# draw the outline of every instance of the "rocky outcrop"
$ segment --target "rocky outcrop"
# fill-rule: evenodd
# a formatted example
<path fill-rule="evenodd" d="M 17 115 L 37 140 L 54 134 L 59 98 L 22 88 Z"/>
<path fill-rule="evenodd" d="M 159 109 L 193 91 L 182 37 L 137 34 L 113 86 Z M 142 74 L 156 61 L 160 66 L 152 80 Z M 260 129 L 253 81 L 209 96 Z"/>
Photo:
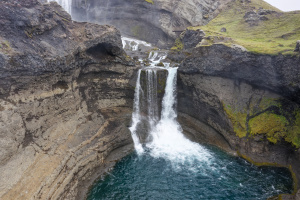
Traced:
<path fill-rule="evenodd" d="M 88 21 L 103 24 L 109 24 L 114 25 L 120 29 L 123 34 L 137 38 L 151 43 L 161 47 L 170 47 L 173 43 L 176 36 L 172 29 L 180 27 L 184 29 L 189 26 L 203 25 L 207 23 L 216 16 L 223 7 L 229 0 L 223 1 L 205 0 L 187 0 L 189 1 L 171 0 L 167 1 L 163 0 L 155 0 L 151 1 L 139 0 L 114 0 L 116 1 L 104 0 L 99 1 L 93 0 L 84 1 L 74 0 L 72 5 L 72 17 L 77 20 L 82 21 Z"/>
<path fill-rule="evenodd" d="M 0 143 L 0 199 L 83 199 L 87 189 L 98 176 L 113 166 L 116 160 L 125 155 L 132 149 L 132 140 L 128 128 L 131 116 L 134 92 L 134 85 L 129 81 L 135 76 L 136 68 L 128 58 L 123 50 L 119 31 L 112 26 L 101 26 L 88 23 L 80 23 L 72 21 L 70 16 L 56 3 L 42 5 L 36 0 L 8 1 L 0 2 Z"/>
<path fill-rule="evenodd" d="M 293 170 L 295 179 L 299 182 L 300 178 L 300 100 L 299 96 L 300 88 L 299 78 L 300 74 L 299 57 L 279 55 L 275 56 L 254 54 L 238 48 L 233 48 L 220 44 L 216 44 L 209 46 L 203 46 L 193 49 L 192 55 L 186 58 L 179 67 L 178 87 L 178 101 L 179 119 L 186 134 L 195 141 L 211 143 L 233 153 L 237 153 L 247 159 L 258 164 L 272 164 L 289 167 Z M 295 180 L 295 188 L 300 187 Z"/>

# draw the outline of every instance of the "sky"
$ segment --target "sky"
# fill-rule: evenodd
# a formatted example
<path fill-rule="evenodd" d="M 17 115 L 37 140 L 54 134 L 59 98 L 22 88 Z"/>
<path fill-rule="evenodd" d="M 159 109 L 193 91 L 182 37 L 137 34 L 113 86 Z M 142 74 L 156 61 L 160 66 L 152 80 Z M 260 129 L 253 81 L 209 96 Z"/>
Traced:
<path fill-rule="evenodd" d="M 276 7 L 283 11 L 287 11 L 300 10 L 300 0 L 263 0 L 274 6 L 275 7 Z"/>

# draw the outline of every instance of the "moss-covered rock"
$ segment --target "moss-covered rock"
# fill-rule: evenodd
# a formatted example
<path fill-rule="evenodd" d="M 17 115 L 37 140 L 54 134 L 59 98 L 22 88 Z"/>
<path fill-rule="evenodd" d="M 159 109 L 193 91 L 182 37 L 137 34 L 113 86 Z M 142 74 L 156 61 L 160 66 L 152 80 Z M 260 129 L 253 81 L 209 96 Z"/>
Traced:
<path fill-rule="evenodd" d="M 246 112 L 242 112 L 236 111 L 229 105 L 224 105 L 223 103 L 223 108 L 225 111 L 227 115 L 231 121 L 235 132 L 237 136 L 241 137 L 239 138 L 246 137 L 247 135 L 247 125 L 246 127 L 247 121 L 247 114 Z"/>
<path fill-rule="evenodd" d="M 287 127 L 288 123 L 285 117 L 280 115 L 278 115 L 271 113 L 262 113 L 262 114 L 255 117 L 249 120 L 249 130 L 251 135 L 264 134 L 266 135 L 268 140 L 273 143 L 277 143 L 278 139 L 279 140 L 286 135 L 287 131 Z"/>
<path fill-rule="evenodd" d="M 286 141 L 291 143 L 298 148 L 300 147 L 300 110 L 296 110 L 298 111 L 295 111 L 295 119 L 291 126 L 289 128 L 288 133 L 286 138 L 285 136 L 285 139 Z"/>
<path fill-rule="evenodd" d="M 176 51 L 181 51 L 184 47 L 183 43 L 180 38 L 177 38 L 175 41 L 174 46 L 170 49 Z"/>
<path fill-rule="evenodd" d="M 153 0 L 144 0 L 149 3 L 154 4 Z"/>
<path fill-rule="evenodd" d="M 223 108 L 226 114 L 232 123 L 233 129 L 237 136 L 241 138 L 248 137 L 254 137 L 258 135 L 262 135 L 266 137 L 268 141 L 275 144 L 280 141 L 283 140 L 292 144 L 294 147 L 299 148 L 300 146 L 300 108 L 287 105 L 281 102 L 280 99 L 268 98 L 262 98 L 257 106 L 253 103 L 249 103 L 249 108 L 240 109 L 236 109 L 234 105 L 225 105 L 223 102 Z M 293 112 L 289 113 L 292 108 Z"/>

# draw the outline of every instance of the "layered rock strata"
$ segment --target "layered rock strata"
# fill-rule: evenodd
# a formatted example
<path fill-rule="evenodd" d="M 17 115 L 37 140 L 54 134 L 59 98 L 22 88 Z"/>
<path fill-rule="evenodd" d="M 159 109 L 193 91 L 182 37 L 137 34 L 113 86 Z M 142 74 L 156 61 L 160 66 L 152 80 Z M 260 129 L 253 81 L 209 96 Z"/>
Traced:
<path fill-rule="evenodd" d="M 116 160 L 125 155 L 133 148 L 130 132 L 127 128 L 130 124 L 134 92 L 134 87 L 129 81 L 135 77 L 136 68 L 123 51 L 120 34 L 118 30 L 110 26 L 101 26 L 88 23 L 80 23 L 72 21 L 70 16 L 56 3 L 42 5 L 36 0 L 24 0 L 20 1 L 0 1 L 0 8 L 0 145 L 0 199 L 83 199 L 87 189 L 98 176 L 113 166 Z"/>

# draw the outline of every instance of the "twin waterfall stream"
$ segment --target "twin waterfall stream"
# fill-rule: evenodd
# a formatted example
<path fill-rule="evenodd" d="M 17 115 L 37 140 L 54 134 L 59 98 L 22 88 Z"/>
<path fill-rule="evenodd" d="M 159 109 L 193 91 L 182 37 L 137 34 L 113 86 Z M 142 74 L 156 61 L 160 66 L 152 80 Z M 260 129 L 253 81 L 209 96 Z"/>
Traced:
<path fill-rule="evenodd" d="M 169 67 L 169 63 L 164 63 L 164 65 L 168 67 L 162 68 L 163 67 L 158 68 L 155 64 L 155 60 L 156 58 L 159 62 L 166 57 L 158 57 L 157 53 L 149 53 L 155 55 L 154 58 L 150 58 L 151 63 L 150 67 L 147 67 L 138 71 L 138 76 L 135 89 L 134 110 L 132 118 L 132 126 L 130 128 L 137 153 L 140 154 L 144 153 L 145 148 L 149 151 L 150 155 L 156 158 L 160 157 L 169 159 L 175 163 L 188 164 L 192 164 L 194 160 L 203 161 L 207 162 L 212 160 L 213 158 L 205 148 L 185 138 L 182 132 L 181 126 L 179 124 L 176 120 L 177 116 L 176 107 L 176 91 L 177 71 L 177 67 Z M 158 99 L 157 95 L 158 91 L 157 87 L 158 85 L 157 70 L 161 70 L 164 69 L 167 71 L 167 76 L 164 97 L 163 95 L 161 113 L 159 116 Z M 140 139 L 141 137 L 139 131 L 138 126 L 142 121 L 143 116 L 141 114 L 141 101 L 146 101 L 147 113 L 146 119 L 149 128 L 145 144 L 143 145 Z M 143 91 L 141 84 L 141 71 L 145 71 L 147 83 L 147 92 Z"/>

